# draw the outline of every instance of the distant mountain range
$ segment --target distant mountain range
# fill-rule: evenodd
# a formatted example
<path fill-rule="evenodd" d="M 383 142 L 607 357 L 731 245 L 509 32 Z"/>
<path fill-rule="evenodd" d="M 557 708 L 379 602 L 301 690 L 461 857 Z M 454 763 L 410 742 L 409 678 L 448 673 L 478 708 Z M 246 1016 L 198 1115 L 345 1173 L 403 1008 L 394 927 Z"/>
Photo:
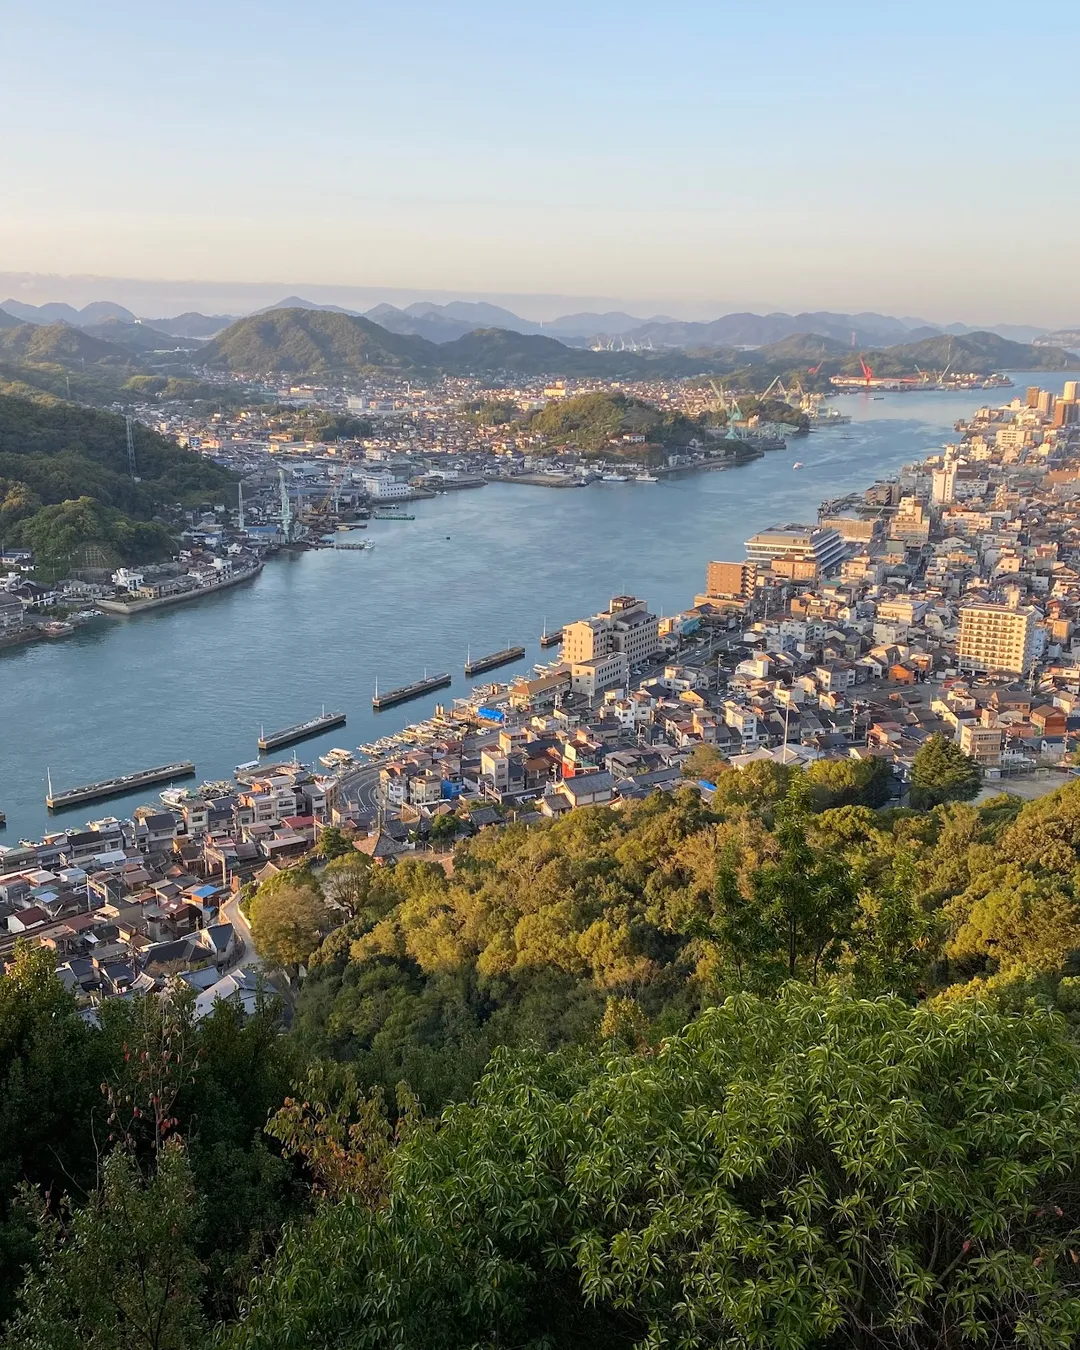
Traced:
<path fill-rule="evenodd" d="M 450 340 L 435 342 L 419 334 L 394 332 L 369 317 L 320 308 L 273 309 L 237 321 L 198 352 L 199 364 L 247 375 L 341 377 L 381 373 L 432 375 L 439 373 L 637 378 L 731 372 L 749 366 L 790 372 L 801 366 L 825 366 L 825 375 L 858 367 L 858 357 L 845 342 L 813 333 L 794 334 L 746 353 L 732 346 L 642 351 L 597 351 L 568 346 L 555 338 L 494 327 L 474 329 Z M 920 342 L 869 348 L 871 362 L 881 374 L 913 373 L 916 365 L 939 370 L 950 364 L 959 371 L 985 373 L 1002 369 L 1069 369 L 1071 359 L 1061 350 L 1018 344 L 988 332 L 956 337 L 937 334 Z M 455 316 L 446 316 L 437 322 L 455 322 Z"/>
<path fill-rule="evenodd" d="M 65 303 L 54 302 L 36 306 L 10 298 L 0 303 L 0 310 L 21 321 L 42 324 L 66 323 L 78 327 L 99 323 L 113 318 L 125 322 L 135 322 L 136 316 L 123 306 L 109 301 L 93 301 L 79 310 Z"/>
<path fill-rule="evenodd" d="M 607 353 L 571 348 L 553 338 L 498 328 L 476 328 L 440 344 L 418 334 L 393 332 L 367 317 L 320 308 L 273 309 L 241 319 L 210 342 L 198 355 L 200 365 L 253 375 L 309 375 L 325 377 L 379 373 L 511 373 L 537 375 L 574 375 L 618 378 L 643 377 L 649 373 L 677 375 L 725 368 L 678 353 Z"/>
<path fill-rule="evenodd" d="M 505 313 L 494 306 L 458 302 L 445 306 L 377 307 L 378 320 L 334 307 L 303 305 L 276 307 L 234 321 L 212 338 L 184 337 L 95 308 L 75 312 L 81 323 L 21 321 L 0 308 L 0 361 L 23 370 L 4 369 L 5 380 L 39 385 L 51 369 L 52 388 L 57 369 L 108 390 L 148 369 L 184 375 L 197 366 L 272 379 L 285 376 L 341 379 L 388 374 L 427 380 L 441 374 L 631 379 L 733 374 L 751 388 L 764 388 L 776 374 L 826 381 L 830 375 L 858 373 L 862 354 L 879 375 L 913 374 L 917 369 L 987 373 L 997 370 L 1059 370 L 1080 368 L 1080 360 L 1062 346 L 1021 344 L 987 331 L 947 335 L 927 325 L 906 327 L 902 321 L 874 315 L 732 315 L 709 324 L 688 324 L 665 319 L 646 325 L 650 338 L 671 337 L 672 341 L 592 348 L 541 333 L 476 322 Z M 175 325 L 189 330 L 219 321 L 191 313 Z M 877 331 L 885 337 L 851 346 L 851 335 Z M 836 336 L 848 322 L 859 326 Z"/>
<path fill-rule="evenodd" d="M 916 342 L 942 334 L 960 336 L 987 330 L 1010 340 L 1041 345 L 1072 345 L 1069 334 L 1047 334 L 1037 327 L 1006 324 L 980 328 L 965 324 L 935 325 L 915 317 L 899 318 L 872 312 L 730 313 L 708 322 L 688 322 L 661 315 L 643 319 L 622 311 L 571 313 L 544 324 L 528 320 L 500 306 L 484 302 L 457 300 L 444 304 L 422 301 L 400 308 L 386 302 L 364 312 L 292 295 L 255 313 L 263 314 L 281 310 L 306 310 L 368 318 L 396 335 L 419 337 L 436 344 L 446 344 L 484 327 L 527 335 L 552 337 L 571 345 L 623 350 L 676 349 L 691 351 L 725 347 L 758 348 L 809 333 L 843 343 L 849 350 Z M 238 320 L 233 314 L 207 315 L 191 311 L 172 318 L 138 320 L 126 307 L 109 301 L 94 301 L 80 310 L 62 302 L 36 306 L 10 299 L 0 303 L 0 326 L 6 326 L 4 314 L 23 322 L 46 324 L 61 322 L 98 333 L 100 323 L 142 324 L 161 334 L 178 339 L 212 339 Z M 140 340 L 128 333 L 126 345 L 136 347 Z"/>

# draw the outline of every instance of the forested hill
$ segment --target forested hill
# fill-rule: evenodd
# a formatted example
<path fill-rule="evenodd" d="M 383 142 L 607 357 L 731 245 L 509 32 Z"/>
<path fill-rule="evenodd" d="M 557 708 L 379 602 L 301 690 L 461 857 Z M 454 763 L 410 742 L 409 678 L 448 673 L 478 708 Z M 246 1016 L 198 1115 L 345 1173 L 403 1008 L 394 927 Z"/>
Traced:
<path fill-rule="evenodd" d="M 118 344 L 107 341 L 64 323 L 41 325 L 30 323 L 20 323 L 15 326 L 0 326 L 0 357 L 8 360 L 65 364 L 89 362 L 125 365 L 131 361 L 131 352 Z"/>
<path fill-rule="evenodd" d="M 915 757 L 910 809 L 887 809 L 891 773 L 883 760 L 819 760 L 805 772 L 765 761 L 738 772 L 700 746 L 685 769 L 716 784 L 706 802 L 693 785 L 619 808 L 586 807 L 554 822 L 485 828 L 455 850 L 452 870 L 421 853 L 376 866 L 339 829 L 324 830 L 315 854 L 243 895 L 263 963 L 293 972 L 289 1024 L 269 997 L 247 1016 L 235 998 L 196 1021 L 193 992 L 178 981 L 167 998 L 106 999 L 89 1019 L 53 973 L 55 952 L 24 947 L 0 979 L 0 1346 L 5 1350 L 465 1350 L 469 1347 L 720 1350 L 1074 1350 L 1080 1333 L 1080 903 L 1080 782 L 1028 803 L 1003 795 L 969 806 L 981 775 L 952 742 L 930 740 Z M 21 1181 L 41 1189 L 32 1209 Z"/>
<path fill-rule="evenodd" d="M 977 332 L 958 337 L 938 336 L 912 344 L 904 344 L 862 354 L 877 374 L 887 377 L 914 374 L 917 369 L 940 372 L 950 367 L 954 372 L 986 374 L 1007 370 L 1044 371 L 1080 369 L 1080 357 L 1061 349 L 1014 342 L 989 332 Z M 861 368 L 858 355 L 852 355 L 844 363 L 844 371 L 857 374 Z"/>
<path fill-rule="evenodd" d="M 615 379 L 684 375 L 731 368 L 731 360 L 718 360 L 715 353 L 693 356 L 674 351 L 651 353 L 594 352 L 567 346 L 555 339 L 492 328 L 480 329 L 440 345 L 414 335 L 393 333 L 365 317 L 297 308 L 274 310 L 239 320 L 207 344 L 196 356 L 197 363 L 242 374 L 336 377 L 382 373 L 424 376 L 502 372 L 526 375 L 604 377 Z"/>
<path fill-rule="evenodd" d="M 238 320 L 209 342 L 198 355 L 200 364 L 250 375 L 338 376 L 382 371 L 407 373 L 436 368 L 438 347 L 422 338 L 392 333 L 367 319 L 334 312 L 298 308 L 274 310 Z"/>
<path fill-rule="evenodd" d="M 117 415 L 51 399 L 0 395 L 0 544 L 31 547 L 47 571 L 60 572 L 87 543 L 100 544 L 110 559 L 140 561 L 167 553 L 172 545 L 167 531 L 150 521 L 159 510 L 183 503 L 223 499 L 235 478 L 227 471 L 136 423 L 132 431 L 141 482 L 133 483 L 128 469 L 125 420 Z"/>

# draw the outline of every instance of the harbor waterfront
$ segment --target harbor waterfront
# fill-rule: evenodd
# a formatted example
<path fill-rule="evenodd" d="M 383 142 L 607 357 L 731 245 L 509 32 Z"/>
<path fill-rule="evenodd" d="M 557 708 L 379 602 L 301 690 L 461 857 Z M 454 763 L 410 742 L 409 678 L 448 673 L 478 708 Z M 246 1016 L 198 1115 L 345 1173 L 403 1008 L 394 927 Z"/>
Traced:
<path fill-rule="evenodd" d="M 449 689 L 377 714 L 371 707 L 375 684 L 389 692 L 419 679 L 425 670 L 461 672 L 467 653 L 523 644 L 526 656 L 506 668 L 507 677 L 542 659 L 540 633 L 599 608 L 615 591 L 646 595 L 654 612 L 671 613 L 691 604 L 708 559 L 743 557 L 745 539 L 769 524 L 813 520 L 820 501 L 859 491 L 954 438 L 953 424 L 987 402 L 1002 403 L 1032 381 L 1060 392 L 1065 377 L 1014 374 L 1016 390 L 865 394 L 846 397 L 837 404 L 852 422 L 790 441 L 787 448 L 724 471 L 663 478 L 661 483 L 603 482 L 575 492 L 526 491 L 504 483 L 414 503 L 414 517 L 372 521 L 373 551 L 319 550 L 274 558 L 251 583 L 128 620 L 103 620 L 56 644 L 36 643 L 0 654 L 0 811 L 7 813 L 6 843 L 79 823 L 95 813 L 85 805 L 50 813 L 45 804 L 48 771 L 56 784 L 93 783 L 152 765 L 192 760 L 200 779 L 221 779 L 249 757 L 261 727 L 291 727 L 326 706 L 347 713 L 350 745 L 373 741 L 429 714 L 433 704 L 467 692 L 473 682 L 457 672 Z M 108 814 L 125 815 L 157 794 L 144 788 L 110 801 Z M 311 761 L 340 741 L 340 731 L 330 729 L 305 743 L 301 757 Z"/>

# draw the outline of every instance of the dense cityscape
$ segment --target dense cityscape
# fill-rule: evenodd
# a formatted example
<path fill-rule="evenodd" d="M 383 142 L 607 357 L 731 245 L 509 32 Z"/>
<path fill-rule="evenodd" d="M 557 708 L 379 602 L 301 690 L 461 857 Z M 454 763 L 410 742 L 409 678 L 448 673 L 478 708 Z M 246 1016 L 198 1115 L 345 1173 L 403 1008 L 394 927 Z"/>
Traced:
<path fill-rule="evenodd" d="M 908 3 L 904 8 L 458 4 L 132 7 L 105 0 L 95 6 L 12 6 L 5 16 L 4 210 L 0 214 L 0 1350 L 1076 1350 L 1080 1345 L 1080 284 L 1076 264 L 1079 8 Z"/>

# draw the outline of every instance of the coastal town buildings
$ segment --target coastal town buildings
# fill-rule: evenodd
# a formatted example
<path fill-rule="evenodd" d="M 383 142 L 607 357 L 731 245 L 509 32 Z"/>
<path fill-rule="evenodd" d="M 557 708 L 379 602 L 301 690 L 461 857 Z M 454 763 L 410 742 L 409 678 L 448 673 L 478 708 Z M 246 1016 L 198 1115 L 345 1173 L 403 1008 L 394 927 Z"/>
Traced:
<path fill-rule="evenodd" d="M 240 780 L 159 798 L 126 822 L 109 818 L 32 842 L 0 845 L 0 957 L 21 940 L 49 946 L 65 979 L 89 1002 L 161 988 L 178 970 L 205 995 L 236 973 L 237 935 L 224 912 L 242 888 L 309 857 L 322 828 L 336 826 L 378 867 L 432 848 L 432 822 L 450 814 L 461 833 L 497 828 L 509 818 L 531 825 L 588 805 L 612 806 L 687 785 L 709 799 L 710 780 L 684 776 L 690 754 L 708 745 L 733 773 L 762 762 L 789 765 L 868 758 L 887 763 L 893 800 L 901 801 L 914 757 L 931 735 L 946 735 L 983 768 L 988 784 L 1007 785 L 1016 775 L 1058 772 L 1080 740 L 1080 425 L 1059 408 L 1076 403 L 1067 386 L 1062 399 L 1037 389 L 978 412 L 958 427 L 955 445 L 823 507 L 817 524 L 779 525 L 751 537 L 745 561 L 702 561 L 703 591 L 661 618 L 637 595 L 615 595 L 605 611 L 566 624 L 550 665 L 444 705 L 427 721 L 364 751 L 355 763 L 321 776 L 297 764 L 254 769 Z M 232 523 L 193 518 L 182 572 L 135 568 L 106 583 L 133 595 L 187 576 L 234 576 L 249 551 L 230 552 Z M 413 491 L 394 417 L 425 425 L 430 392 L 388 412 L 363 465 L 355 501 L 371 503 L 366 480 L 387 477 Z M 271 474 L 250 498 L 251 528 L 268 527 L 280 480 Z M 0 623 L 21 624 L 36 599 L 24 603 L 22 574 L 0 597 Z M 325 462 L 291 480 L 297 501 L 326 502 Z M 471 455 L 443 449 L 446 473 L 469 472 Z M 340 502 L 353 470 L 337 463 Z M 241 978 L 233 993 L 252 995 Z"/>

